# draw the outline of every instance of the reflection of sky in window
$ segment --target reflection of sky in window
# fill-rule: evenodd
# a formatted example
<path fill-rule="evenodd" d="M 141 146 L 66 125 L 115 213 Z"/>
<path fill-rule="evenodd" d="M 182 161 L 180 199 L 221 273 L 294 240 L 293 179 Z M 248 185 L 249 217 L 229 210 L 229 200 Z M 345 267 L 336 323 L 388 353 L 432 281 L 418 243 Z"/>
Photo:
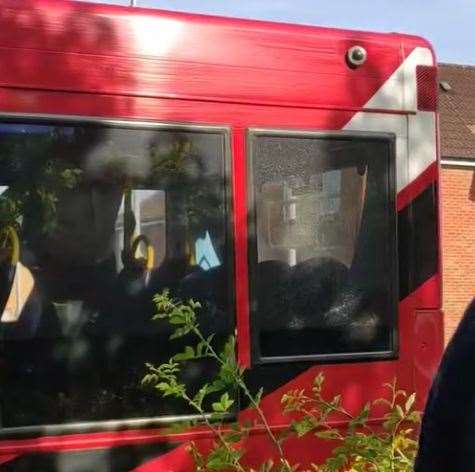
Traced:
<path fill-rule="evenodd" d="M 0 124 L 0 133 L 5 134 L 46 134 L 51 132 L 56 128 L 51 126 L 35 125 L 13 124 Z"/>
<path fill-rule="evenodd" d="M 40 125 L 24 124 L 8 123 L 0 124 L 0 134 L 48 134 L 52 132 L 59 127 L 54 126 Z M 75 128 L 71 127 L 61 127 L 62 134 L 69 135 L 73 134 Z"/>
<path fill-rule="evenodd" d="M 127 168 L 132 174 L 143 177 L 148 174 L 150 166 L 150 145 L 156 145 L 160 154 L 168 154 L 177 140 L 177 136 L 184 140 L 191 142 L 193 147 L 193 154 L 199 158 L 204 165 L 201 171 L 205 175 L 213 175 L 221 172 L 222 161 L 217 159 L 201 159 L 205 156 L 213 156 L 222 151 L 222 137 L 216 134 L 207 134 L 203 135 L 185 132 L 157 130 L 100 128 L 103 133 L 99 142 L 95 143 L 84 157 L 86 165 L 86 171 L 101 172 L 102 166 L 109 163 L 111 156 L 117 156 L 121 162 L 126 164 Z M 0 136 L 37 135 L 47 135 L 59 130 L 61 136 L 73 136 L 76 128 L 84 126 L 79 125 L 63 126 L 52 126 L 44 124 L 0 123 Z"/>

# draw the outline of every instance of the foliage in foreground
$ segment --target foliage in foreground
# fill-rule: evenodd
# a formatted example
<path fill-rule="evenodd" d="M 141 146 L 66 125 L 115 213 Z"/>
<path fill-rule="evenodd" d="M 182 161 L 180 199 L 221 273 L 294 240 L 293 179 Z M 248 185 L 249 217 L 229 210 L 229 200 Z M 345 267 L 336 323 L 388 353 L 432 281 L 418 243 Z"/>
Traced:
<path fill-rule="evenodd" d="M 210 450 L 202 451 L 195 442 L 190 444 L 189 451 L 195 462 L 197 471 L 282 472 L 412 472 L 417 449 L 414 430 L 420 422 L 420 413 L 414 410 L 415 394 L 408 395 L 403 391 L 397 389 L 396 381 L 386 385 L 388 396 L 366 404 L 358 414 L 354 415 L 345 409 L 340 394 L 330 399 L 325 395 L 323 373 L 317 375 L 310 390 L 293 390 L 286 393 L 281 400 L 283 412 L 290 415 L 291 421 L 287 430 L 277 432 L 271 427 L 261 406 L 262 389 L 255 393 L 250 391 L 244 379 L 244 370 L 236 362 L 234 337 L 230 337 L 221 350 L 215 350 L 213 336 L 204 336 L 199 326 L 197 314 L 201 308 L 200 303 L 192 300 L 184 302 L 170 298 L 168 290 L 154 297 L 157 310 L 154 320 L 164 320 L 174 327 L 170 339 L 186 337 L 195 341 L 172 357 L 169 361 L 158 366 L 147 364 L 147 373 L 141 382 L 155 389 L 164 397 L 172 397 L 180 400 L 198 415 L 198 420 L 174 426 L 176 428 L 205 427 L 213 433 L 214 442 Z M 331 455 L 322 464 L 312 464 L 310 469 L 291 463 L 285 453 L 285 443 L 291 438 L 301 438 L 310 435 L 315 439 L 315 448 L 323 441 L 330 441 L 334 447 Z M 212 360 L 217 365 L 217 374 L 192 393 L 180 379 L 182 370 L 186 363 L 206 358 Z M 262 457 L 262 462 L 257 469 L 250 468 L 245 464 L 246 442 L 254 426 L 264 430 L 275 451 L 271 458 Z M 228 421 L 236 405 L 232 395 L 238 388 L 257 418 L 254 424 Z M 372 422 L 369 418 L 374 407 L 384 410 L 384 422 Z"/>

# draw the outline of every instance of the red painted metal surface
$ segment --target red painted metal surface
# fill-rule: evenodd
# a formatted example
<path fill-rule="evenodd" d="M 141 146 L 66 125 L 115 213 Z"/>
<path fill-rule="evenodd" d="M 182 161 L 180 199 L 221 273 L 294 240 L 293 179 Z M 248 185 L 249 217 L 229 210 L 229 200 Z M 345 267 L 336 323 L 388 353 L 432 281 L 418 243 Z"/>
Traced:
<path fill-rule="evenodd" d="M 186 450 L 186 445 L 182 445 L 169 452 L 164 454 L 157 459 L 152 460 L 134 469 L 134 472 L 185 472 L 194 470 L 194 465 L 190 455 Z M 200 450 L 210 446 L 210 441 L 209 439 L 204 442 L 206 443 L 200 442 Z"/>
<path fill-rule="evenodd" d="M 248 266 L 247 237 L 247 193 L 246 189 L 247 183 L 246 173 L 247 169 L 245 157 L 246 153 L 245 134 L 245 129 L 237 127 L 233 129 L 233 166 L 232 170 L 233 176 L 234 229 L 235 249 L 235 288 L 236 306 L 238 306 L 236 324 L 237 328 L 238 352 L 238 361 L 244 367 L 249 368 L 251 363 L 250 354 L 250 347 L 249 302 L 249 287 L 247 282 Z"/>
<path fill-rule="evenodd" d="M 437 181 L 438 177 L 438 164 L 439 163 L 435 162 L 426 169 L 413 181 L 407 186 L 398 193 L 397 198 L 397 210 L 400 211 L 425 190 L 428 186 Z"/>
<path fill-rule="evenodd" d="M 167 122 L 229 125 L 232 132 L 232 173 L 236 308 L 239 362 L 246 367 L 250 366 L 247 228 L 246 128 L 253 127 L 324 130 L 342 129 L 389 78 L 415 47 L 431 47 L 423 40 L 413 36 L 369 33 L 229 19 L 53 0 L 3 0 L 0 14 L 0 113 L 70 115 Z M 440 306 L 440 273 L 436 275 L 400 302 L 399 319 L 400 352 L 398 360 L 314 366 L 264 398 L 263 406 L 272 424 L 278 427 L 288 421 L 281 415 L 280 398 L 289 388 L 307 387 L 318 371 L 326 373 L 328 391 L 341 393 L 350 410 L 356 410 L 367 401 L 382 395 L 382 384 L 397 377 L 402 387 L 424 395 L 442 346 Z M 98 433 L 0 441 L 0 458 L 26 453 L 113 447 L 123 445 L 175 440 L 183 441 L 202 438 L 203 432 L 171 437 L 157 430 Z M 190 459 L 182 446 L 138 468 L 136 472 L 190 470 Z M 398 194 L 397 208 L 403 208 L 439 176 L 434 163 Z M 368 50 L 368 62 L 360 68 L 350 69 L 345 62 L 346 49 L 355 44 L 363 45 Z M 270 446 L 257 436 L 253 438 L 253 451 L 263 451 Z M 431 312 L 418 312 L 422 308 L 436 308 Z M 252 414 L 244 410 L 240 415 L 245 418 Z M 410 113 L 400 108 L 391 113 Z M 209 438 L 200 440 L 206 448 Z"/>
<path fill-rule="evenodd" d="M 0 458 L 0 465 L 3 464 L 4 464 L 13 460 L 19 455 L 15 454 L 12 454 L 14 455 L 1 455 Z"/>
<path fill-rule="evenodd" d="M 199 16 L 129 9 L 49 0 L 26 0 L 19 5 L 16 0 L 5 0 L 0 13 L 1 86 L 51 90 L 158 97 L 175 97 L 244 103 L 258 103 L 300 106 L 325 106 L 335 108 L 361 107 L 415 46 L 427 45 L 421 39 L 407 36 L 364 33 Z M 368 61 L 356 70 L 348 67 L 345 60 L 346 50 L 355 44 L 360 44 L 368 50 Z"/>

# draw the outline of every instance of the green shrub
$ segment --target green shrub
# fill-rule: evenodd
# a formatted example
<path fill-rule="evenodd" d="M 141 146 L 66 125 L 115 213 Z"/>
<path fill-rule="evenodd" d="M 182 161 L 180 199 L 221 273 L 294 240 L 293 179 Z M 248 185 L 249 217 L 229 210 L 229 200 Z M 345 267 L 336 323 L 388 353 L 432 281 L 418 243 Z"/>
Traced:
<path fill-rule="evenodd" d="M 412 470 L 417 450 L 417 443 L 414 438 L 420 419 L 420 413 L 414 410 L 415 394 L 408 395 L 403 391 L 397 389 L 396 381 L 386 385 L 388 396 L 366 404 L 356 416 L 344 409 L 340 395 L 327 399 L 324 390 L 324 377 L 321 372 L 315 377 L 311 390 L 291 390 L 283 396 L 281 402 L 284 413 L 291 415 L 290 426 L 284 431 L 276 432 L 270 425 L 260 405 L 263 389 L 253 394 L 244 381 L 244 370 L 236 362 L 234 337 L 230 337 L 219 353 L 213 345 L 213 336 L 204 337 L 197 321 L 197 312 L 201 307 L 200 303 L 192 300 L 184 302 L 170 298 L 168 290 L 154 297 L 157 310 L 154 320 L 165 320 L 174 328 L 171 339 L 192 335 L 195 342 L 174 355 L 169 361 L 158 366 L 146 364 L 147 372 L 141 383 L 155 389 L 164 397 L 172 397 L 182 401 L 199 415 L 200 420 L 174 425 L 173 431 L 198 425 L 207 427 L 213 433 L 214 441 L 212 448 L 204 454 L 194 442 L 190 444 L 189 451 L 194 460 L 197 471 L 213 471 L 220 470 L 244 472 L 252 472 L 243 459 L 246 452 L 246 439 L 250 433 L 251 425 L 238 422 L 232 423 L 227 420 L 235 404 L 230 392 L 239 389 L 257 415 L 259 426 L 263 427 L 275 450 L 274 459 L 263 458 L 258 472 L 303 472 L 308 470 L 290 462 L 285 455 L 283 445 L 290 437 L 300 438 L 311 434 L 318 448 L 319 441 L 330 441 L 334 446 L 332 454 L 321 464 L 311 464 L 311 472 L 408 472 Z M 192 395 L 180 380 L 180 373 L 183 365 L 190 361 L 204 358 L 212 359 L 218 367 L 216 377 L 204 383 Z M 377 405 L 384 410 L 384 422 L 369 420 L 372 408 Z"/>

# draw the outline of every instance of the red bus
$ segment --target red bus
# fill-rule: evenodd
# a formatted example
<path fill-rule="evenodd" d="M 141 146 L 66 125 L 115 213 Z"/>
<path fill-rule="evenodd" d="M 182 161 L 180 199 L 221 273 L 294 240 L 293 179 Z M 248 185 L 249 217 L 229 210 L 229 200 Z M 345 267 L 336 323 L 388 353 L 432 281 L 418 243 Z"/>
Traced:
<path fill-rule="evenodd" d="M 0 462 L 4 471 L 188 471 L 194 469 L 184 446 L 191 439 L 210 440 L 192 433 L 172 434 L 166 426 L 190 413 L 139 386 L 145 362 L 163 362 L 177 350 L 164 326 L 151 322 L 153 295 L 168 287 L 176 297 L 193 297 L 203 303 L 200 324 L 221 338 L 236 332 L 238 361 L 247 369 L 249 385 L 264 388 L 263 407 L 273 428 L 285 423 L 280 406 L 281 395 L 292 388 L 308 386 L 318 371 L 325 372 L 328 391 L 341 394 L 353 409 L 382 394 L 382 384 L 396 378 L 403 389 L 417 392 L 421 408 L 443 347 L 438 222 L 438 162 L 436 61 L 430 45 L 422 38 L 407 35 L 370 33 L 55 0 L 3 0 L 0 12 L 0 95 L 1 351 Z M 207 373 L 206 363 L 197 363 L 187 374 L 191 386 Z M 288 451 L 301 465 L 312 460 L 315 450 Z M 252 435 L 254 460 L 267 446 Z M 134 265 L 141 250 L 147 267 Z"/>

